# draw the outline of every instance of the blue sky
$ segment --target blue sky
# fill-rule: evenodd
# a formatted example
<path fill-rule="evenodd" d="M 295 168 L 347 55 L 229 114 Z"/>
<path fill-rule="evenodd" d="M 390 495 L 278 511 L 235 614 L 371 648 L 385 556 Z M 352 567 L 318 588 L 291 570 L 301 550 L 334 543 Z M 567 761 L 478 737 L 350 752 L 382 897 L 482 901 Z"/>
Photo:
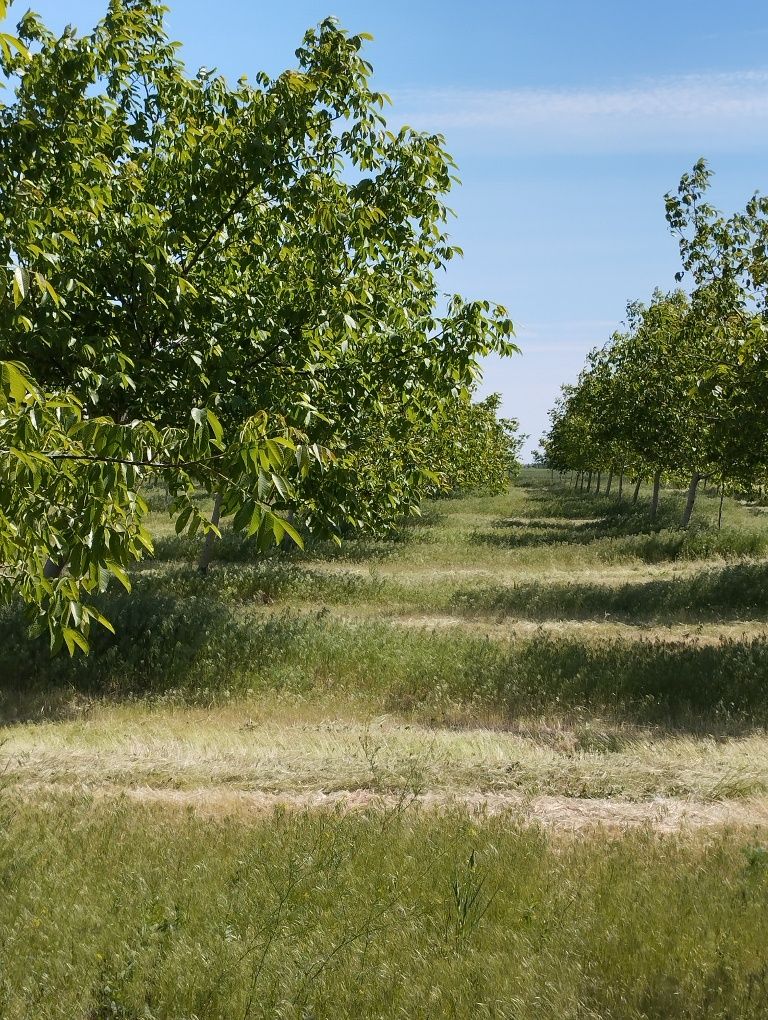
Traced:
<path fill-rule="evenodd" d="M 464 184 L 451 198 L 458 217 L 450 226 L 454 240 L 466 250 L 463 262 L 451 264 L 445 289 L 504 302 L 516 324 L 522 357 L 486 364 L 483 390 L 502 392 L 505 412 L 519 418 L 534 447 L 561 382 L 574 380 L 590 347 L 602 343 L 621 320 L 627 300 L 648 297 L 655 286 L 671 287 L 678 267 L 677 250 L 664 222 L 663 197 L 699 156 L 706 156 L 716 172 L 712 199 L 727 210 L 740 207 L 755 190 L 768 191 L 768 3 L 764 0 L 641 0 L 459 0 L 285 0 L 280 4 L 246 0 L 170 0 L 169 33 L 184 44 L 183 55 L 192 70 L 203 64 L 234 78 L 262 69 L 274 74 L 291 65 L 305 28 L 332 13 L 348 28 L 375 35 L 367 55 L 374 65 L 376 86 L 393 97 L 392 120 L 444 133 Z M 70 22 L 86 30 L 103 14 L 107 0 L 37 0 L 32 5 L 53 28 Z M 17 0 L 14 14 L 28 5 Z"/>

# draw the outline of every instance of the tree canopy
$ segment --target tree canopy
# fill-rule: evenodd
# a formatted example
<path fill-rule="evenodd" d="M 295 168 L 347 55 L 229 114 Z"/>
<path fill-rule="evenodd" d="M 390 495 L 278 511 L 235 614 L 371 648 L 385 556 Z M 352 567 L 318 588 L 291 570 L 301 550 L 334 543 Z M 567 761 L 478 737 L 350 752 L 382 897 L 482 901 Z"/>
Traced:
<path fill-rule="evenodd" d="M 660 476 L 689 477 L 689 495 L 682 523 L 688 525 L 698 484 L 704 478 L 748 489 L 763 482 L 768 471 L 765 417 L 768 377 L 768 200 L 755 195 L 742 211 L 726 217 L 705 201 L 711 173 L 703 160 L 682 177 L 677 193 L 666 196 L 666 218 L 680 245 L 682 268 L 676 282 L 690 282 L 689 291 L 656 292 L 647 306 L 637 301 L 628 305 L 625 332 L 617 332 L 605 346 L 592 352 L 576 386 L 567 388 L 552 414 L 552 426 L 544 444 L 552 466 L 580 471 L 619 470 L 654 478 L 654 515 Z"/>
<path fill-rule="evenodd" d="M 86 646 L 87 622 L 99 617 L 86 598 L 110 572 L 129 584 L 124 567 L 150 549 L 141 490 L 148 476 L 160 476 L 171 493 L 180 528 L 211 530 L 192 497 L 199 488 L 218 495 L 223 512 L 264 543 L 301 538 L 294 525 L 337 536 L 351 528 L 380 528 L 414 507 L 440 471 L 425 460 L 424 427 L 437 431 L 446 409 L 469 401 L 480 355 L 513 352 L 512 327 L 503 307 L 441 294 L 437 275 L 458 252 L 448 238 L 446 198 L 456 170 L 440 136 L 386 126 L 384 96 L 372 89 L 363 35 L 349 35 L 330 18 L 306 34 L 294 67 L 274 79 L 262 74 L 233 86 L 206 68 L 189 77 L 164 29 L 164 7 L 155 0 L 114 0 L 92 33 L 53 35 L 32 12 L 19 21 L 16 43 L 0 40 L 0 66 L 12 93 L 0 110 L 0 357 L 6 365 L 0 411 L 4 571 L 0 598 L 26 600 L 55 644 Z"/>

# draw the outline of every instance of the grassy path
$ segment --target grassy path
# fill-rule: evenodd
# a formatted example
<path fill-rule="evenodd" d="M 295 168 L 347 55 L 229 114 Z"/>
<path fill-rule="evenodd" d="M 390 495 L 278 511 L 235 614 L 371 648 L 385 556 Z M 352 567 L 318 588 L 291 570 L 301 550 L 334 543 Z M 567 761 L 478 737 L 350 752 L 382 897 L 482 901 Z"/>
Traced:
<path fill-rule="evenodd" d="M 664 733 L 595 719 L 518 720 L 514 725 L 465 728 L 428 727 L 391 718 L 350 718 L 339 704 L 331 715 L 276 704 L 259 709 L 232 708 L 221 710 L 98 710 L 82 721 L 28 725 L 4 731 L 0 765 L 5 790 L 39 784 L 129 790 L 133 787 L 194 792 L 198 802 L 209 788 L 214 798 L 223 790 L 302 795 L 358 792 L 467 798 L 473 794 L 508 796 L 513 804 L 526 797 L 617 798 L 619 816 L 629 801 L 650 803 L 649 818 L 658 798 L 707 803 L 768 796 L 768 737 L 762 733 L 726 738 Z"/>
<path fill-rule="evenodd" d="M 229 533 L 207 580 L 194 574 L 195 548 L 157 511 L 158 556 L 135 573 L 133 594 L 106 596 L 119 636 L 98 643 L 89 660 L 50 659 L 6 613 L 0 665 L 0 1016 L 9 1020 L 215 1020 L 439 1017 L 535 1020 L 762 1020 L 768 1013 L 768 683 L 768 519 L 751 508 L 726 502 L 726 528 L 716 529 L 717 501 L 703 497 L 690 532 L 673 529 L 680 495 L 664 493 L 660 529 L 650 529 L 641 508 L 548 485 L 547 476 L 532 471 L 506 498 L 440 501 L 395 539 L 263 559 Z"/>
<path fill-rule="evenodd" d="M 697 805 L 734 804 L 768 796 L 768 694 L 765 688 L 768 571 L 761 560 L 739 554 L 768 544 L 766 517 L 736 504 L 726 507 L 731 532 L 711 527 L 717 501 L 702 499 L 698 532 L 650 531 L 640 512 L 614 500 L 543 486 L 535 476 L 505 498 L 437 502 L 398 538 L 249 563 L 248 547 L 226 537 L 211 577 L 202 582 L 178 556 L 193 553 L 158 514 L 160 559 L 139 571 L 134 599 L 117 622 L 126 640 L 81 664 L 37 664 L 62 673 L 43 689 L 6 687 L 6 714 L 17 718 L 0 731 L 0 764 L 7 789 L 52 786 L 189 792 L 198 804 L 206 792 L 303 798 L 353 792 L 368 795 L 417 793 L 434 799 L 501 797 L 513 804 L 539 797 L 616 800 L 616 818 L 626 817 L 626 803 L 645 804 L 652 819 L 658 797 Z M 671 519 L 676 496 L 664 497 Z"/>
<path fill-rule="evenodd" d="M 246 820 L 288 812 L 304 813 L 325 812 L 337 818 L 355 812 L 386 814 L 407 811 L 428 817 L 431 813 L 463 814 L 480 826 L 495 817 L 514 827 L 540 827 L 559 836 L 572 834 L 599 838 L 601 832 L 623 832 L 638 829 L 651 833 L 691 836 L 702 830 L 741 830 L 749 840 L 768 827 L 768 796 L 710 802 L 662 796 L 643 802 L 613 798 L 592 798 L 546 795 L 528 797 L 518 792 L 485 792 L 461 790 L 396 793 L 369 789 L 296 791 L 277 792 L 244 790 L 230 784 L 179 789 L 142 785 L 120 786 L 89 778 L 79 784 L 31 782 L 17 785 L 13 790 L 18 802 L 29 801 L 54 807 L 63 800 L 69 807 L 107 805 L 118 810 L 126 805 L 161 809 L 173 814 L 191 812 L 202 818 Z"/>

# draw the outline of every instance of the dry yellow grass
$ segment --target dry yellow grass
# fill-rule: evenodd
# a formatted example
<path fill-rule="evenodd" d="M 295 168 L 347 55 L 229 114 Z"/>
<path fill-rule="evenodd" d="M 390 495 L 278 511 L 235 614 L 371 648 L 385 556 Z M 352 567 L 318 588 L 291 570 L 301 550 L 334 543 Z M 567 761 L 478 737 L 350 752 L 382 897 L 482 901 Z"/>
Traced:
<path fill-rule="evenodd" d="M 302 795 L 340 791 L 401 792 L 464 797 L 476 792 L 521 796 L 612 797 L 639 802 L 674 797 L 705 802 L 768 795 L 768 737 L 764 734 L 717 739 L 659 733 L 592 720 L 584 721 L 520 720 L 513 729 L 492 725 L 456 729 L 427 727 L 388 717 L 369 719 L 322 714 L 320 707 L 276 701 L 272 706 L 243 704 L 217 710 L 185 709 L 96 708 L 81 720 L 20 726 L 1 731 L 0 767 L 6 788 L 32 783 L 187 790 L 220 789 Z"/>
<path fill-rule="evenodd" d="M 96 802 L 125 802 L 158 807 L 171 812 L 185 811 L 207 818 L 268 816 L 277 811 L 328 811 L 337 816 L 356 811 L 391 812 L 405 810 L 428 812 L 465 811 L 477 821 L 502 816 L 515 825 L 538 825 L 562 835 L 592 833 L 596 830 L 624 830 L 641 828 L 662 834 L 726 827 L 754 831 L 768 829 L 768 796 L 710 802 L 664 797 L 641 802 L 610 798 L 580 798 L 548 795 L 528 796 L 512 792 L 432 791 L 421 793 L 398 793 L 361 790 L 278 792 L 241 790 L 230 786 L 208 786 L 178 790 L 165 787 L 88 783 L 75 784 L 28 782 L 14 787 L 14 796 L 44 804 L 80 795 Z"/>

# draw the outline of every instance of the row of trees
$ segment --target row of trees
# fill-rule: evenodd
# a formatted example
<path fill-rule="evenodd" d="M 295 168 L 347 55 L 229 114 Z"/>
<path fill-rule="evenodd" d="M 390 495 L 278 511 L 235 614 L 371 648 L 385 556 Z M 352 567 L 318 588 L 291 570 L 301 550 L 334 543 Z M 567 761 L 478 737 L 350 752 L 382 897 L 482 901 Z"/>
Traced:
<path fill-rule="evenodd" d="M 542 443 L 548 463 L 557 470 L 577 472 L 580 486 L 594 478 L 599 489 L 602 477 L 609 492 L 614 477 L 632 476 L 637 486 L 643 477 L 653 480 L 651 516 L 656 518 L 661 478 L 687 479 L 688 496 L 681 524 L 687 527 L 701 481 L 748 490 L 763 482 L 768 472 L 768 438 L 765 413 L 768 382 L 768 200 L 755 195 L 743 211 L 726 218 L 705 200 L 711 173 L 703 160 L 681 179 L 677 193 L 666 197 L 666 219 L 679 241 L 683 267 L 677 280 L 690 279 L 690 290 L 656 291 L 649 303 L 630 303 L 624 331 L 616 332 L 604 347 L 592 351 L 575 387 L 566 385 L 551 415 L 551 428 Z"/>
<path fill-rule="evenodd" d="M 347 34 L 331 19 L 306 34 L 295 69 L 231 85 L 205 68 L 189 78 L 164 30 L 162 5 L 156 0 L 111 0 L 107 14 L 89 35 L 53 35 L 33 13 L 24 14 L 14 36 L 0 37 L 0 68 L 14 94 L 0 112 L 0 600 L 23 600 L 53 645 L 86 648 L 90 622 L 105 623 L 90 598 L 112 574 L 128 587 L 127 565 L 151 549 L 141 487 L 158 477 L 171 493 L 178 527 L 216 535 L 222 514 L 265 546 L 308 531 L 337 538 L 353 529 L 381 530 L 417 506 L 424 493 L 490 475 L 492 485 L 515 442 L 489 405 L 470 404 L 481 355 L 513 353 L 512 324 L 502 307 L 440 294 L 438 274 L 460 252 L 448 242 L 446 199 L 456 171 L 440 136 L 387 128 L 382 111 L 387 98 L 370 87 L 371 67 L 360 54 L 366 37 Z M 202 488 L 215 498 L 213 520 L 202 517 L 193 496 Z M 507 439 L 491 456 L 488 437 Z"/>

